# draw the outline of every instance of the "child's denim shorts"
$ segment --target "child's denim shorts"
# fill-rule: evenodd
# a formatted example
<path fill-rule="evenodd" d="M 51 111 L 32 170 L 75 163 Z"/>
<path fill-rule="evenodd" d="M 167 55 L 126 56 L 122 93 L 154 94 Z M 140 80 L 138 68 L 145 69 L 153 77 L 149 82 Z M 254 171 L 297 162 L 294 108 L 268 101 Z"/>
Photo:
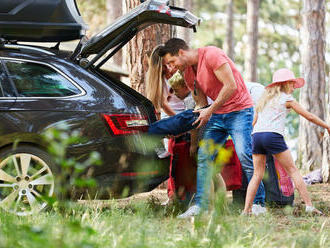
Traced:
<path fill-rule="evenodd" d="M 252 153 L 255 154 L 277 154 L 282 152 L 288 149 L 288 148 L 284 140 L 284 138 L 281 134 L 273 132 L 259 132 L 252 134 Z"/>

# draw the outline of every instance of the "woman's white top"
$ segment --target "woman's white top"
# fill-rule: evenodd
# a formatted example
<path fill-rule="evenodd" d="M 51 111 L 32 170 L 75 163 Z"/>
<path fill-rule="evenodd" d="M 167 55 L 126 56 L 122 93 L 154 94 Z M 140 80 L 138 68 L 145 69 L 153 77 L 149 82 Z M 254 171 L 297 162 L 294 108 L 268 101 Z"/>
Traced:
<path fill-rule="evenodd" d="M 258 118 L 252 133 L 263 132 L 273 132 L 278 133 L 284 136 L 286 117 L 290 110 L 290 109 L 286 108 L 286 102 L 294 100 L 293 96 L 285 93 L 281 93 L 281 95 L 273 99 L 266 104 L 262 112 L 258 112 Z"/>

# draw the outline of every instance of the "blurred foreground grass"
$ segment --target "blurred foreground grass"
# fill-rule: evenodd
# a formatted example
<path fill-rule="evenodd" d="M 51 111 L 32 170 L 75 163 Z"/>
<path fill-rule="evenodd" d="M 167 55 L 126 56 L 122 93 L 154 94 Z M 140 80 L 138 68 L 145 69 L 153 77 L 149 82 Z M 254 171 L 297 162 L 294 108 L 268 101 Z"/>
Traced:
<path fill-rule="evenodd" d="M 192 220 L 179 220 L 175 218 L 180 210 L 177 206 L 165 207 L 161 206 L 158 197 L 150 193 L 147 198 L 145 193 L 143 198 L 135 197 L 125 201 L 88 202 L 88 204 L 69 203 L 64 207 L 56 207 L 32 217 L 19 217 L 8 214 L 2 211 L 0 215 L 0 247 L 79 247 L 83 248 L 98 247 L 223 247 L 330 247 L 330 218 L 306 216 L 301 210 L 302 206 L 299 198 L 297 198 L 295 208 L 271 209 L 266 216 L 250 217 L 240 216 L 239 210 L 230 204 L 223 205 L 224 200 L 223 195 L 218 198 L 218 207 L 207 215 Z M 330 217 L 330 184 L 321 184 L 308 187 L 316 204 L 326 215 Z"/>

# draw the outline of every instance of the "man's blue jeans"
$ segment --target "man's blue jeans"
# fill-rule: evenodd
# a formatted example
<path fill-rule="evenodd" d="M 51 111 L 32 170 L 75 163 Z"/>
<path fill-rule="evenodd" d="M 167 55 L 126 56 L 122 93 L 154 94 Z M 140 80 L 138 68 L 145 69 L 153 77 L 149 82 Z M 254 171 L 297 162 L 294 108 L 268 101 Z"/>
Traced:
<path fill-rule="evenodd" d="M 213 114 L 207 124 L 205 128 L 203 139 L 205 141 L 212 140 L 217 144 L 223 145 L 228 137 L 230 135 L 233 140 L 236 152 L 242 166 L 243 172 L 246 176 L 249 182 L 253 175 L 252 148 L 252 141 L 251 137 L 253 116 L 253 108 L 249 108 L 240 111 L 236 111 L 224 114 Z M 198 152 L 197 186 L 197 190 L 195 198 L 195 201 L 197 205 L 205 209 L 208 207 L 210 187 L 212 172 L 212 168 L 211 164 L 214 159 L 216 154 L 210 154 L 210 151 L 206 151 L 206 147 L 201 147 Z M 263 183 L 261 182 L 254 200 L 254 203 L 264 205 L 265 199 L 265 192 Z"/>

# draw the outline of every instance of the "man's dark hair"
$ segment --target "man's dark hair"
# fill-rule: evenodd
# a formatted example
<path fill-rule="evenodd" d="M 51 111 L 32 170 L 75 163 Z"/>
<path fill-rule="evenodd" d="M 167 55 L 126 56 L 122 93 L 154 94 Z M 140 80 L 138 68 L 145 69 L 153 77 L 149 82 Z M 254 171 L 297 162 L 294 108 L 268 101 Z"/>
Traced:
<path fill-rule="evenodd" d="M 164 46 L 162 46 L 159 50 L 159 55 L 160 57 L 164 57 L 167 54 L 169 54 L 173 56 L 176 55 L 178 55 L 179 49 L 188 50 L 189 48 L 185 41 L 181 39 L 177 38 L 171 38 L 166 42 Z"/>

